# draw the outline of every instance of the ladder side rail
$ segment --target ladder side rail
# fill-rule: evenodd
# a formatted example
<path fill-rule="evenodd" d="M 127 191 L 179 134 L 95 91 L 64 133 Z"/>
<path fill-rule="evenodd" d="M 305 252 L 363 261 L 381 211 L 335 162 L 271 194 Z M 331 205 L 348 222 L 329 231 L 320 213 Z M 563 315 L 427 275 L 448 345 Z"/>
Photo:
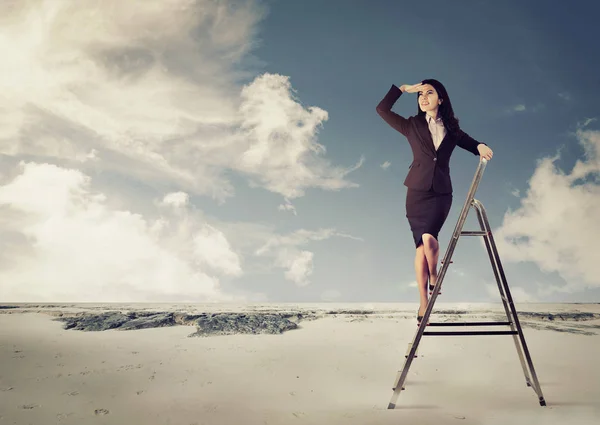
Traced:
<path fill-rule="evenodd" d="M 491 234 L 491 229 L 487 228 L 482 216 L 482 213 L 485 209 L 482 203 L 474 199 L 474 208 L 477 212 L 477 216 L 481 229 L 485 231 L 486 235 L 483 239 L 491 262 L 493 271 L 500 295 L 505 313 L 509 321 L 510 330 L 516 332 L 513 335 L 513 339 L 522 368 L 527 386 L 531 386 L 531 379 L 523 354 L 519 339 L 517 335 L 518 331 L 516 328 L 514 319 L 512 318 L 512 314 L 509 308 L 508 303 L 504 289 L 498 270 L 498 265 L 494 257 L 488 235 Z"/>
<path fill-rule="evenodd" d="M 540 404 L 545 405 L 544 399 L 537 375 L 534 368 L 532 359 L 529 352 L 513 300 L 509 289 L 504 271 L 501 262 L 495 243 L 492 233 L 490 230 L 488 237 L 500 274 L 510 308 L 513 314 L 514 321 L 517 328 L 519 337 L 533 380 L 533 385 L 532 386 L 538 395 L 540 400 Z M 485 209 L 481 208 L 481 215 L 485 225 L 489 229 L 490 227 Z M 481 202 L 477 201 L 480 207 L 481 207 Z"/>
<path fill-rule="evenodd" d="M 477 218 L 483 233 L 483 240 L 488 253 L 494 276 L 504 305 L 506 309 L 507 317 L 510 321 L 511 318 L 509 314 L 508 306 L 503 284 L 500 275 L 497 262 L 492 250 L 489 238 L 489 234 L 491 234 L 491 229 L 486 226 L 482 216 L 482 211 L 484 207 L 482 203 L 475 198 L 473 201 L 473 206 L 477 214 Z"/>
<path fill-rule="evenodd" d="M 451 240 L 442 261 L 442 266 L 438 275 L 438 279 L 435 286 L 436 287 L 432 296 L 433 302 L 436 298 L 442 283 L 456 246 L 473 201 L 474 197 L 486 167 L 487 159 L 481 158 L 474 176 L 469 190 L 458 220 L 455 226 Z M 423 319 L 425 322 L 425 315 Z M 430 304 L 434 304 L 431 301 Z"/>

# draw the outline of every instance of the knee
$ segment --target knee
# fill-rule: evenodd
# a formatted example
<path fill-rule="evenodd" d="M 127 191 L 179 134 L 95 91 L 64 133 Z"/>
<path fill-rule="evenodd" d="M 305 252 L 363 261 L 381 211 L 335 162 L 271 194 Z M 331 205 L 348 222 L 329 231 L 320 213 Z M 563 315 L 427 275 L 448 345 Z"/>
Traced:
<path fill-rule="evenodd" d="M 425 233 L 422 237 L 423 243 L 424 248 L 428 250 L 434 250 L 438 248 L 438 244 L 436 239 L 430 234 Z"/>

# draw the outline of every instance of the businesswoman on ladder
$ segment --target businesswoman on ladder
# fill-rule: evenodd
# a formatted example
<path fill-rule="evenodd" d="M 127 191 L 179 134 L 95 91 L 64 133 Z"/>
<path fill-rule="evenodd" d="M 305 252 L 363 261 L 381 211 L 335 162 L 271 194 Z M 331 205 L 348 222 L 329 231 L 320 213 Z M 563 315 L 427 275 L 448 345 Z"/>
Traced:
<path fill-rule="evenodd" d="M 453 150 L 457 146 L 490 161 L 494 153 L 487 145 L 472 138 L 460 128 L 445 87 L 438 80 L 428 79 L 414 85 L 392 86 L 376 108 L 377 113 L 392 127 L 405 136 L 409 143 L 413 154 L 413 160 L 404 184 L 407 188 L 406 205 L 406 216 L 409 222 L 416 248 L 415 264 L 416 278 L 420 295 L 420 306 L 416 319 L 420 323 L 428 302 L 427 284 L 432 291 L 437 281 L 437 264 L 439 252 L 438 236 L 451 208 L 452 200 L 452 187 L 449 169 L 449 162 Z M 390 110 L 404 92 L 409 93 L 417 93 L 418 111 L 416 116 L 405 118 Z"/>

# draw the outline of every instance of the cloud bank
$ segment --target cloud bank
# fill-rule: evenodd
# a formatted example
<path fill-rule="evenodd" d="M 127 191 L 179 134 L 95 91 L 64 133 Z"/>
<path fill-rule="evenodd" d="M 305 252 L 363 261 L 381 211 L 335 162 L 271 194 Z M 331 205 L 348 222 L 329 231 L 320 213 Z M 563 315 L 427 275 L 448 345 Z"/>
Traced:
<path fill-rule="evenodd" d="M 35 0 L 0 3 L 0 45 L 4 65 L 0 69 L 0 154 L 4 170 L 0 176 L 0 228 L 3 244 L 0 295 L 4 300 L 127 301 L 221 301 L 233 299 L 221 290 L 220 279 L 243 277 L 249 254 L 278 234 L 272 229 L 264 229 L 252 248 L 235 242 L 241 239 L 222 230 L 228 226 L 211 222 L 191 206 L 190 197 L 207 196 L 222 204 L 236 193 L 230 174 L 236 173 L 252 185 L 285 197 L 285 209 L 295 212 L 289 200 L 303 196 L 308 188 L 338 190 L 358 186 L 346 179 L 349 173 L 362 165 L 362 158 L 350 167 L 335 166 L 325 158 L 326 148 L 317 141 L 319 129 L 327 119 L 327 112 L 315 106 L 304 107 L 295 96 L 289 77 L 245 68 L 245 61 L 258 42 L 259 23 L 268 13 L 257 1 L 172 0 L 160 2 L 107 0 L 103 1 Z M 285 243 L 272 252 L 287 279 L 306 286 L 312 270 L 312 252 L 291 250 Z M 135 183 L 152 188 L 162 196 L 140 205 L 141 194 L 130 192 Z M 96 176 L 117 176 L 131 185 L 96 188 Z"/>
<path fill-rule="evenodd" d="M 539 161 L 537 168 L 529 182 L 529 188 L 521 200 L 521 206 L 514 211 L 509 210 L 505 215 L 501 226 L 493 232 L 502 260 L 516 262 L 533 262 L 544 272 L 551 273 L 556 272 L 564 279 L 565 284 L 561 286 L 538 284 L 538 296 L 543 297 L 556 292 L 578 292 L 590 288 L 600 287 L 600 269 L 598 241 L 600 237 L 600 222 L 598 218 L 600 207 L 600 132 L 584 128 L 592 121 L 588 120 L 575 134 L 584 151 L 584 158 L 577 161 L 570 172 L 561 171 L 555 164 L 559 157 L 545 158 Z"/>

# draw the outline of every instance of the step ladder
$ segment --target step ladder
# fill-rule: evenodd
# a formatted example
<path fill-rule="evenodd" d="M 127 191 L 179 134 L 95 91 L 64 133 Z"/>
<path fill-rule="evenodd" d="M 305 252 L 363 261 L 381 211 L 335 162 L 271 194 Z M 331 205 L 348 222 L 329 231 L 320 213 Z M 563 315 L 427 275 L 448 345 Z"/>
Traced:
<path fill-rule="evenodd" d="M 404 387 L 407 375 L 413 359 L 417 357 L 417 352 L 422 336 L 475 335 L 512 335 L 525 377 L 526 385 L 533 388 L 538 397 L 541 407 L 546 405 L 542 392 L 522 330 L 492 234 L 486 212 L 481 202 L 473 199 L 487 163 L 487 159 L 481 158 L 469 191 L 441 266 L 436 284 L 421 322 L 412 342 L 408 345 L 403 368 L 398 373 L 393 388 L 393 394 L 387 409 L 394 409 L 399 396 Z M 506 315 L 508 321 L 496 322 L 428 323 L 436 299 L 440 292 L 442 283 L 452 258 L 459 236 L 483 236 Z M 483 331 L 449 331 L 443 332 L 425 331 L 426 327 L 434 326 L 475 326 L 508 326 L 511 330 Z M 471 207 L 475 209 L 481 230 L 477 231 L 463 231 L 462 229 Z"/>

